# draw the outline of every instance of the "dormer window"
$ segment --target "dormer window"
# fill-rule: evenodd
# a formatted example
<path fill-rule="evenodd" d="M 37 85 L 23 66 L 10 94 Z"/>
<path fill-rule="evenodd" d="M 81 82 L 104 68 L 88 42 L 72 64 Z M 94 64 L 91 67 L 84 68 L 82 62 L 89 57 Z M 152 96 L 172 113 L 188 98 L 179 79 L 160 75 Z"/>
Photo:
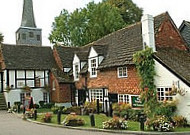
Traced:
<path fill-rule="evenodd" d="M 118 69 L 118 78 L 123 78 L 128 76 L 127 73 L 127 67 L 118 67 L 117 71 Z"/>
<path fill-rule="evenodd" d="M 91 77 L 96 77 L 97 76 L 97 72 L 96 68 L 97 68 L 96 58 L 90 60 L 91 64 L 91 72 L 90 73 Z"/>

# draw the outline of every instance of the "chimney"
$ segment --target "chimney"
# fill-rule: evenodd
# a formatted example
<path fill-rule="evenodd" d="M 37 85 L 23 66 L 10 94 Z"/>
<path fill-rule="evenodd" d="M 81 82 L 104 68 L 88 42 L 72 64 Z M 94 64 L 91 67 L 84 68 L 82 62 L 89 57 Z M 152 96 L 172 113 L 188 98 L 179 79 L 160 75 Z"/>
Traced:
<path fill-rule="evenodd" d="M 143 45 L 145 49 L 145 45 L 153 49 L 153 52 L 157 51 L 156 50 L 155 44 L 154 29 L 154 19 L 152 15 L 146 14 L 147 15 L 143 15 L 141 20 L 142 24 L 142 29 Z"/>

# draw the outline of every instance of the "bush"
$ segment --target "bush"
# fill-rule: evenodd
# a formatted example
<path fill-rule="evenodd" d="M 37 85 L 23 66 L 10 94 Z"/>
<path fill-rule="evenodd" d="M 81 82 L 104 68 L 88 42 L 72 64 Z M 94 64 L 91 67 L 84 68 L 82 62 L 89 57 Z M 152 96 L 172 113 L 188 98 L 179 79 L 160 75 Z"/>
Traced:
<path fill-rule="evenodd" d="M 70 114 L 64 119 L 63 124 L 67 126 L 83 126 L 85 123 L 85 121 L 80 117 L 75 114 Z"/>
<path fill-rule="evenodd" d="M 44 108 L 45 101 L 39 101 L 40 107 L 43 108 Z"/>
<path fill-rule="evenodd" d="M 176 104 L 175 102 L 163 102 L 165 103 L 161 103 L 158 108 L 157 106 L 154 113 L 156 114 L 154 115 L 163 115 L 169 118 L 173 116 L 176 110 L 177 109 Z"/>
<path fill-rule="evenodd" d="M 43 108 L 52 108 L 54 105 L 54 103 L 45 103 L 43 106 Z"/>
<path fill-rule="evenodd" d="M 59 109 L 60 110 L 61 110 L 60 107 L 56 106 L 54 106 L 51 108 L 51 112 L 52 110 L 53 114 L 57 114 Z"/>
<path fill-rule="evenodd" d="M 34 104 L 34 108 L 38 109 L 40 106 L 38 104 Z"/>
<path fill-rule="evenodd" d="M 50 123 L 52 118 L 52 114 L 51 113 L 47 113 L 41 116 L 43 117 L 41 118 L 43 122 Z"/>
<path fill-rule="evenodd" d="M 74 106 L 67 108 L 63 108 L 62 110 L 63 114 L 69 114 L 73 112 L 77 114 L 78 115 L 82 114 L 81 113 L 81 108 L 78 106 Z"/>
<path fill-rule="evenodd" d="M 90 113 L 96 113 L 97 109 L 96 111 L 97 107 L 97 103 L 95 102 L 85 102 L 84 107 L 84 114 L 88 115 Z M 100 102 L 99 107 L 100 113 L 102 110 L 102 105 Z"/>
<path fill-rule="evenodd" d="M 161 131 L 165 132 L 169 131 L 173 131 L 174 127 L 174 124 L 173 126 L 172 122 L 169 121 L 167 117 L 163 116 L 157 116 L 151 119 L 149 119 L 144 123 L 147 125 L 148 129 L 153 129 L 155 131 Z"/>
<path fill-rule="evenodd" d="M 103 122 L 103 128 L 106 129 L 127 129 L 128 127 L 127 121 L 118 117 L 115 117 L 107 121 Z"/>
<path fill-rule="evenodd" d="M 187 119 L 185 117 L 181 116 L 174 116 L 173 115 L 172 120 L 174 123 L 176 127 L 186 127 L 187 125 Z"/>
<path fill-rule="evenodd" d="M 16 105 L 17 106 L 23 104 L 19 101 L 15 102 L 14 101 L 14 105 Z"/>

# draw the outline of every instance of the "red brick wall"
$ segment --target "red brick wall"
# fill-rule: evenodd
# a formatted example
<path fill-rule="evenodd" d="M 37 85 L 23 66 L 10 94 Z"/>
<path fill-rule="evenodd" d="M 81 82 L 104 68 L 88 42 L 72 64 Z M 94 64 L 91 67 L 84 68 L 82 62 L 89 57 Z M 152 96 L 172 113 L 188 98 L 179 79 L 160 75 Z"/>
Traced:
<path fill-rule="evenodd" d="M 112 93 L 130 94 L 140 94 L 140 82 L 139 78 L 137 74 L 137 72 L 134 65 L 129 65 L 128 67 L 127 65 L 128 71 L 128 77 L 126 78 L 118 78 L 117 72 L 117 68 L 113 68 L 107 69 L 103 71 L 98 71 L 97 76 L 96 78 L 89 78 L 89 74 L 88 73 L 87 85 L 88 89 L 103 88 L 108 88 L 109 92 Z M 76 82 L 76 89 L 82 89 L 85 84 L 85 78 L 80 76 L 80 81 Z"/>
<path fill-rule="evenodd" d="M 51 96 L 51 101 L 53 102 L 60 103 L 64 103 L 71 102 L 71 90 L 70 85 L 72 84 L 62 84 L 58 82 L 56 78 L 55 78 L 53 74 L 51 74 L 50 77 L 50 84 L 51 88 L 50 86 L 51 90 L 50 92 Z M 53 80 L 55 80 L 55 90 L 52 90 L 53 86 Z"/>
<path fill-rule="evenodd" d="M 174 26 L 169 18 L 167 18 L 161 25 L 155 38 L 156 46 L 163 47 L 174 47 L 181 50 L 186 50 L 187 48 L 186 49 L 185 43 L 181 36 L 181 34 L 180 36 L 178 29 L 177 31 L 175 26 Z"/>
<path fill-rule="evenodd" d="M 56 63 L 61 70 L 63 69 L 62 63 L 58 53 L 55 47 L 53 50 L 53 55 L 56 62 Z"/>

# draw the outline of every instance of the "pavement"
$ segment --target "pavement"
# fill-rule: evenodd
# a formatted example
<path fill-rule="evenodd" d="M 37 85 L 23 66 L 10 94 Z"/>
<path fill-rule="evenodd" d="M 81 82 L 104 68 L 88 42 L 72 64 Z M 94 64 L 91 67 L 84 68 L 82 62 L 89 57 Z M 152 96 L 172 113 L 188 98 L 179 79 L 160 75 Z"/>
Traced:
<path fill-rule="evenodd" d="M 169 132 L 165 133 L 161 132 L 144 132 L 128 131 L 108 130 L 99 129 L 91 128 L 85 129 L 87 128 L 71 127 L 67 127 L 60 125 L 49 124 L 37 122 L 29 120 L 23 120 L 21 119 L 21 115 L 16 114 L 8 113 L 5 111 L 0 111 L 0 135 L 118 135 L 122 134 L 131 135 L 137 134 L 135 135 L 159 135 L 163 134 L 178 135 L 190 135 L 190 132 L 181 133 L 180 131 L 179 133 Z"/>

